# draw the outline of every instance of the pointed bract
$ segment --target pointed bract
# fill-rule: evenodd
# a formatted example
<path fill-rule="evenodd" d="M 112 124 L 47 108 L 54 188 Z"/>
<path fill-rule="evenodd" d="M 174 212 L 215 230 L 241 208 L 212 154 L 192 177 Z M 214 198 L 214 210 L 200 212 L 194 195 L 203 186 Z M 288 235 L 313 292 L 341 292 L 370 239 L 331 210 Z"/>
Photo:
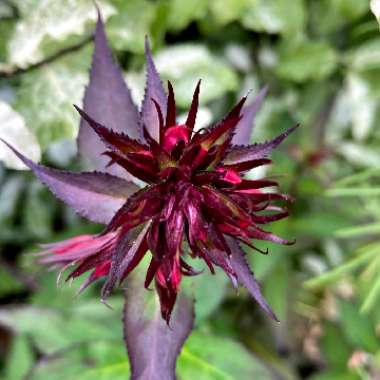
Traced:
<path fill-rule="evenodd" d="M 262 143 L 244 146 L 233 146 L 228 153 L 224 159 L 224 163 L 229 165 L 238 164 L 242 162 L 256 160 L 260 159 L 264 159 L 270 154 L 272 150 L 276 148 L 294 131 L 300 126 L 296 125 L 275 138 L 275 139 Z"/>
<path fill-rule="evenodd" d="M 166 117 L 167 101 L 164 89 L 160 78 L 154 63 L 148 39 L 146 36 L 145 43 L 146 67 L 146 84 L 144 97 L 141 110 L 141 115 L 142 121 L 148 130 L 150 135 L 158 141 L 159 139 L 159 124 L 156 109 L 152 99 L 154 99 L 159 105 L 163 113 L 164 120 Z"/>
<path fill-rule="evenodd" d="M 76 173 L 54 169 L 37 164 L 27 158 L 10 145 L 4 142 L 23 162 L 27 166 L 32 170 L 39 180 L 47 186 L 52 192 L 58 198 L 74 209 L 78 214 L 94 222 L 106 224 L 110 221 L 119 208 L 124 204 L 127 198 L 139 189 L 137 185 L 106 173 L 96 172 L 88 172 Z"/>
<path fill-rule="evenodd" d="M 246 261 L 244 255 L 245 255 L 237 242 L 233 239 L 227 237 L 227 240 L 232 252 L 231 259 L 231 264 L 237 276 L 238 281 L 241 285 L 245 287 L 251 295 L 258 303 L 262 307 L 264 311 L 276 321 L 278 320 L 276 316 L 264 298 L 261 292 L 260 286 L 255 278 Z"/>
<path fill-rule="evenodd" d="M 268 91 L 268 87 L 266 86 L 261 89 L 259 93 L 252 102 L 242 109 L 242 117 L 236 127 L 236 131 L 234 136 L 232 140 L 232 144 L 240 145 L 241 144 L 249 144 L 251 140 L 251 137 L 254 126 L 254 120 L 259 109 Z"/>
<path fill-rule="evenodd" d="M 86 89 L 83 104 L 84 111 L 92 116 L 98 122 L 117 132 L 127 133 L 130 138 L 141 138 L 140 118 L 138 110 L 132 101 L 131 94 L 125 83 L 122 72 L 112 57 L 112 53 L 108 45 L 104 30 L 103 22 L 99 14 L 95 36 L 95 50 L 94 50 L 89 84 Z M 103 143 L 92 129 L 88 125 L 82 118 L 77 141 L 79 154 L 83 160 L 86 167 L 90 169 L 95 169 L 109 172 L 131 180 L 131 176 L 123 170 L 116 166 L 107 168 L 108 159 L 101 154 L 105 151 L 105 147 Z"/>

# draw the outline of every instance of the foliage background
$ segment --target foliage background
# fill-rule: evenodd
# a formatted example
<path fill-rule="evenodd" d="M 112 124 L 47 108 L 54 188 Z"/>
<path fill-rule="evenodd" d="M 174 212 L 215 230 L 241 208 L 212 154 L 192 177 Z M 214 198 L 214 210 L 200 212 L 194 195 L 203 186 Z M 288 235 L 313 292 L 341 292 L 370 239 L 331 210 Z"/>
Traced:
<path fill-rule="evenodd" d="M 281 175 L 282 188 L 296 197 L 291 217 L 274 225 L 275 232 L 298 241 L 292 248 L 268 245 L 270 254 L 264 257 L 250 251 L 249 259 L 269 301 L 282 321 L 278 325 L 267 319 L 243 290 L 237 297 L 222 274 L 201 276 L 195 279 L 194 290 L 198 295 L 196 329 L 181 354 L 178 369 L 179 380 L 258 380 L 287 379 L 337 380 L 380 379 L 380 184 L 380 49 L 379 28 L 366 0 L 127 0 L 99 0 L 110 41 L 136 99 L 141 100 L 144 82 L 143 65 L 143 41 L 145 33 L 151 37 L 157 65 L 163 76 L 173 81 L 181 110 L 185 112 L 197 79 L 202 78 L 200 127 L 219 118 L 237 98 L 251 89 L 254 94 L 264 84 L 270 84 L 270 93 L 257 118 L 253 139 L 258 142 L 274 136 L 297 122 L 303 125 L 274 156 L 275 164 L 268 175 Z M 75 299 L 75 291 L 80 281 L 56 287 L 56 273 L 49 273 L 34 263 L 30 252 L 36 251 L 37 244 L 100 229 L 76 216 L 59 202 L 26 171 L 14 171 L 21 165 L 1 146 L 0 157 L 6 164 L 0 167 L 0 380 L 60 380 L 115 380 L 128 378 L 129 369 L 121 338 L 121 324 L 117 323 L 122 305 L 121 291 L 115 293 L 110 302 L 114 309 L 110 310 L 100 304 L 96 286 Z M 75 141 L 79 119 L 71 104 L 80 103 L 88 76 L 92 49 L 91 40 L 96 14 L 91 0 L 1 0 L 0 5 L 0 136 L 12 142 L 29 157 L 60 168 L 77 169 Z"/>

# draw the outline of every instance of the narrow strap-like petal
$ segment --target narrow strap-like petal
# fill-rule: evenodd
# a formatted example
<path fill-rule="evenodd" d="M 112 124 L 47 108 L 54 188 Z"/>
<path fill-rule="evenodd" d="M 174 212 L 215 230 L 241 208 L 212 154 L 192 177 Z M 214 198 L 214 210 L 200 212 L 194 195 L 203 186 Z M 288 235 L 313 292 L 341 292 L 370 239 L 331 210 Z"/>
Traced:
<path fill-rule="evenodd" d="M 89 114 L 100 123 L 117 132 L 122 132 L 127 134 L 132 138 L 141 138 L 140 121 L 140 116 L 137 108 L 132 101 L 131 94 L 124 81 L 123 75 L 120 69 L 115 63 L 112 57 L 112 53 L 108 45 L 105 34 L 102 20 L 99 14 L 95 36 L 95 47 L 90 75 L 90 81 L 85 93 L 83 107 L 85 112 Z M 106 169 L 108 160 L 100 154 L 105 150 L 103 143 L 96 134 L 89 126 L 86 120 L 81 119 L 80 128 L 77 142 L 78 146 L 78 151 L 87 168 L 96 169 L 103 171 L 107 171 L 130 179 L 128 174 L 122 169 L 116 166 Z"/>
<path fill-rule="evenodd" d="M 154 63 L 151 52 L 148 39 L 146 38 L 145 44 L 146 64 L 146 84 L 144 97 L 141 110 L 141 115 L 143 123 L 148 130 L 150 135 L 158 141 L 159 137 L 159 123 L 155 106 L 152 100 L 153 98 L 159 104 L 160 108 L 164 114 L 164 118 L 166 118 L 167 101 L 164 89 L 160 78 Z"/>
<path fill-rule="evenodd" d="M 35 163 L 24 156 L 14 148 L 4 141 L 4 142 L 23 162 L 27 166 L 32 170 L 39 180 L 47 186 L 55 196 L 63 201 L 75 210 L 80 215 L 92 221 L 107 224 L 126 201 L 129 196 L 139 190 L 138 186 L 132 183 L 106 173 L 96 172 L 88 172 L 76 173 L 49 168 Z"/>

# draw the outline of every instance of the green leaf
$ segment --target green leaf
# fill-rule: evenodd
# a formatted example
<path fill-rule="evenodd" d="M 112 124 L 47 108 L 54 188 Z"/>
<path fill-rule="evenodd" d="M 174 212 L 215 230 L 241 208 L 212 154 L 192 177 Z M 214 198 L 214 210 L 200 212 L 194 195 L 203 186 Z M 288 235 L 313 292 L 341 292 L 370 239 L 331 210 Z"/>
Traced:
<path fill-rule="evenodd" d="M 380 295 L 380 275 L 376 275 L 378 276 L 373 280 L 375 281 L 371 281 L 371 286 L 369 291 L 365 298 L 360 310 L 361 313 L 368 314 L 379 299 Z"/>
<path fill-rule="evenodd" d="M 284 0 L 248 0 L 248 6 L 241 20 L 243 25 L 247 28 L 258 32 L 277 33 L 288 35 L 293 35 L 302 33 L 305 24 L 306 16 L 304 1 L 302 0 L 294 0 L 290 1 Z"/>
<path fill-rule="evenodd" d="M 372 244 L 367 247 L 363 247 L 357 256 L 349 260 L 345 263 L 337 267 L 332 270 L 321 275 L 304 283 L 306 287 L 311 288 L 327 285 L 336 281 L 340 279 L 345 275 L 363 265 L 377 255 L 379 250 L 379 244 Z"/>
<path fill-rule="evenodd" d="M 178 372 L 180 380 L 191 380 L 195 379 L 204 380 L 232 380 L 239 379 L 243 380 L 254 379 L 263 379 L 270 380 L 272 377 L 266 367 L 257 359 L 251 355 L 238 343 L 228 339 L 198 333 L 194 332 L 190 337 L 180 355 L 178 366 Z"/>
<path fill-rule="evenodd" d="M 350 373 L 346 371 L 339 371 L 329 370 L 322 373 L 310 377 L 310 380 L 359 380 L 359 376 L 353 373 Z"/>
<path fill-rule="evenodd" d="M 155 11 L 155 4 L 149 1 L 143 0 L 112 0 L 112 5 L 116 8 L 116 13 L 108 20 L 106 29 L 107 35 L 115 49 L 131 51 L 137 53 L 142 53 L 144 50 L 144 39 L 147 34 L 154 19 Z"/>
<path fill-rule="evenodd" d="M 0 311 L 0 324 L 14 331 L 19 334 L 26 334 L 31 338 L 33 343 L 42 353 L 51 354 L 72 345 L 96 340 L 109 339 L 121 339 L 122 334 L 121 329 L 121 323 L 115 323 L 119 318 L 121 313 L 120 309 L 111 311 L 98 301 L 97 307 L 93 309 L 93 314 L 82 315 L 74 308 L 62 311 L 56 309 L 32 306 L 22 306 L 15 308 L 4 309 Z M 104 309 L 108 309 L 105 316 Z"/>
<path fill-rule="evenodd" d="M 183 281 L 190 282 L 191 280 L 191 287 L 194 293 L 195 303 L 195 322 L 197 326 L 214 311 L 215 311 L 222 301 L 230 281 L 225 273 L 221 270 L 216 271 L 215 276 L 207 272 L 209 268 L 205 268 L 203 273 L 191 279 L 190 281 L 186 279 Z"/>
<path fill-rule="evenodd" d="M 83 344 L 75 346 L 71 349 L 45 358 L 35 366 L 29 380 L 65 380 L 69 379 L 84 380 L 124 380 L 129 378 L 129 364 L 126 357 L 125 349 L 121 343 L 121 339 L 119 340 L 103 340 L 93 341 L 87 344 Z"/>
<path fill-rule="evenodd" d="M 23 336 L 15 336 L 13 339 L 11 349 L 6 363 L 5 372 L 7 380 L 18 380 L 23 379 L 28 372 L 32 365 L 34 360 L 34 355 L 31 346 L 27 337 Z"/>
<path fill-rule="evenodd" d="M 379 341 L 376 336 L 374 327 L 368 317 L 360 314 L 357 305 L 345 300 L 339 300 L 338 303 L 340 320 L 342 324 L 343 331 L 349 341 L 355 346 L 370 352 L 376 352 L 379 346 Z"/>
<path fill-rule="evenodd" d="M 297 82 L 304 82 L 311 79 L 318 80 L 322 79 L 330 75 L 335 69 L 337 65 L 337 55 L 330 45 L 324 41 L 307 41 L 305 40 L 301 42 L 287 45 L 280 50 L 278 64 L 276 71 L 279 77 Z"/>
<path fill-rule="evenodd" d="M 184 29 L 191 21 L 196 20 L 202 18 L 206 15 L 207 10 L 208 2 L 203 0 L 189 0 L 185 1 L 181 0 L 171 0 L 170 3 L 169 13 L 167 22 L 167 26 L 169 29 L 177 31 L 177 30 Z"/>
<path fill-rule="evenodd" d="M 344 370 L 346 368 L 347 364 L 352 352 L 352 346 L 351 348 L 344 338 L 343 340 L 341 332 L 337 326 L 326 321 L 323 325 L 323 334 L 321 338 L 321 346 L 323 357 L 331 368 L 340 369 Z"/>
<path fill-rule="evenodd" d="M 16 107 L 19 112 L 24 116 L 26 125 L 36 134 L 41 145 L 44 149 L 50 143 L 54 141 L 66 138 L 73 139 L 77 136 L 79 121 L 79 117 L 72 103 L 81 104 L 85 86 L 88 81 L 87 69 L 90 64 L 90 51 L 87 49 L 79 53 L 69 56 L 65 59 L 43 67 L 36 71 L 23 75 L 18 95 L 19 95 Z M 27 154 L 24 149 L 20 149 L 23 153 Z"/>
<path fill-rule="evenodd" d="M 238 19 L 243 15 L 247 7 L 248 0 L 215 0 L 209 3 L 210 13 L 219 25 L 223 25 Z"/>
<path fill-rule="evenodd" d="M 23 67 L 41 60 L 44 56 L 42 45 L 45 40 L 49 40 L 53 41 L 57 49 L 57 42 L 64 42 L 71 35 L 79 35 L 83 34 L 87 23 L 96 20 L 96 9 L 92 0 L 63 0 L 58 2 L 53 0 L 18 0 L 16 4 L 20 6 L 21 18 L 18 22 L 8 44 L 8 59 L 10 64 Z M 108 3 L 98 2 L 102 10 L 103 17 L 106 18 L 115 11 Z"/>
<path fill-rule="evenodd" d="M 24 288 L 22 284 L 3 267 L 0 266 L 0 296 L 2 296 L 16 292 L 23 289 Z"/>
<path fill-rule="evenodd" d="M 26 156 L 35 161 L 39 161 L 41 154 L 40 147 L 34 134 L 26 127 L 25 122 L 22 116 L 14 110 L 6 103 L 0 100 L 0 137 L 10 143 L 17 149 L 23 152 Z M 25 169 L 26 167 L 1 141 L 0 146 L 0 160 L 3 161 L 6 166 L 15 169 Z"/>
<path fill-rule="evenodd" d="M 23 212 L 23 216 L 22 220 L 26 230 L 33 236 L 41 240 L 49 238 L 51 236 L 53 228 L 53 210 L 51 201 L 51 198 L 46 196 L 47 195 L 46 190 L 39 182 L 32 182 L 30 186 L 28 187 Z"/>
<path fill-rule="evenodd" d="M 238 83 L 238 78 L 232 69 L 218 57 L 214 55 L 204 45 L 190 44 L 180 44 L 160 51 L 155 58 L 156 66 L 162 77 L 173 81 L 178 105 L 186 107 L 191 103 L 193 92 L 192 90 L 199 79 L 203 79 L 201 87 L 200 102 L 205 103 L 220 97 L 228 91 L 236 90 Z"/>

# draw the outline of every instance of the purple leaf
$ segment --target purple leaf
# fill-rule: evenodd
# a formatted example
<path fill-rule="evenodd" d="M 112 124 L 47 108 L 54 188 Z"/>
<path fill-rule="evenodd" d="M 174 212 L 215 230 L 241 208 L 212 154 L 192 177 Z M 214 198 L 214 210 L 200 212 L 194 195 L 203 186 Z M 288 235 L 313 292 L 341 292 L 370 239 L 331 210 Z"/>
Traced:
<path fill-rule="evenodd" d="M 233 146 L 226 156 L 223 162 L 227 165 L 234 165 L 242 162 L 263 159 L 267 157 L 271 151 L 281 144 L 283 140 L 295 130 L 297 129 L 299 125 L 296 125 L 278 136 L 274 139 L 266 142 L 252 145 L 244 146 Z"/>
<path fill-rule="evenodd" d="M 103 23 L 99 13 L 96 29 L 95 38 L 95 47 L 90 75 L 90 82 L 85 92 L 83 108 L 85 112 L 98 122 L 115 131 L 127 133 L 130 138 L 141 138 L 140 118 L 138 110 L 132 100 L 130 92 L 124 81 L 122 72 L 113 60 L 111 51 L 107 42 Z M 109 172 L 116 175 L 129 179 L 132 177 L 122 169 L 116 165 L 106 168 L 108 162 L 107 158 L 101 155 L 105 150 L 104 144 L 90 127 L 86 121 L 82 119 L 80 125 L 79 135 L 77 141 L 78 147 L 78 151 L 87 168 L 96 169 Z"/>
<path fill-rule="evenodd" d="M 1 140 L 19 157 L 22 162 L 32 170 L 39 180 L 47 186 L 55 196 L 63 201 L 71 207 L 80 215 L 94 222 L 107 224 L 126 201 L 129 196 L 139 190 L 138 186 L 132 183 L 106 173 L 96 172 L 86 172 L 76 173 L 49 168 L 35 163 L 24 156 L 14 148 L 3 140 Z"/>
<path fill-rule="evenodd" d="M 159 139 L 159 120 L 156 109 L 152 99 L 154 99 L 160 107 L 163 114 L 164 120 L 166 117 L 167 101 L 164 89 L 160 77 L 154 64 L 148 39 L 146 37 L 145 43 L 146 65 L 146 84 L 145 93 L 142 105 L 141 114 L 142 120 L 148 131 L 151 136 L 158 141 Z"/>
<path fill-rule="evenodd" d="M 258 110 L 260 107 L 266 95 L 268 90 L 268 86 L 264 86 L 259 93 L 255 98 L 252 103 L 243 108 L 242 113 L 243 117 L 242 118 L 237 125 L 235 130 L 235 134 L 232 140 L 232 144 L 249 144 L 251 140 L 251 136 L 254 125 L 254 119 Z"/>
<path fill-rule="evenodd" d="M 226 240 L 227 240 L 232 252 L 231 261 L 231 265 L 237 276 L 239 283 L 246 288 L 251 295 L 258 303 L 266 313 L 276 321 L 278 321 L 276 316 L 264 298 L 261 292 L 260 286 L 251 270 L 248 265 L 245 258 L 245 254 L 235 239 L 226 236 Z"/>
<path fill-rule="evenodd" d="M 185 341 L 192 329 L 194 320 L 193 301 L 188 298 L 183 292 L 180 293 L 168 326 L 161 316 L 159 304 L 156 293 L 144 290 L 143 280 L 135 274 L 128 280 L 126 295 L 126 302 L 124 312 L 124 334 L 128 351 L 131 367 L 131 380 L 176 380 L 175 372 L 176 360 Z"/>

